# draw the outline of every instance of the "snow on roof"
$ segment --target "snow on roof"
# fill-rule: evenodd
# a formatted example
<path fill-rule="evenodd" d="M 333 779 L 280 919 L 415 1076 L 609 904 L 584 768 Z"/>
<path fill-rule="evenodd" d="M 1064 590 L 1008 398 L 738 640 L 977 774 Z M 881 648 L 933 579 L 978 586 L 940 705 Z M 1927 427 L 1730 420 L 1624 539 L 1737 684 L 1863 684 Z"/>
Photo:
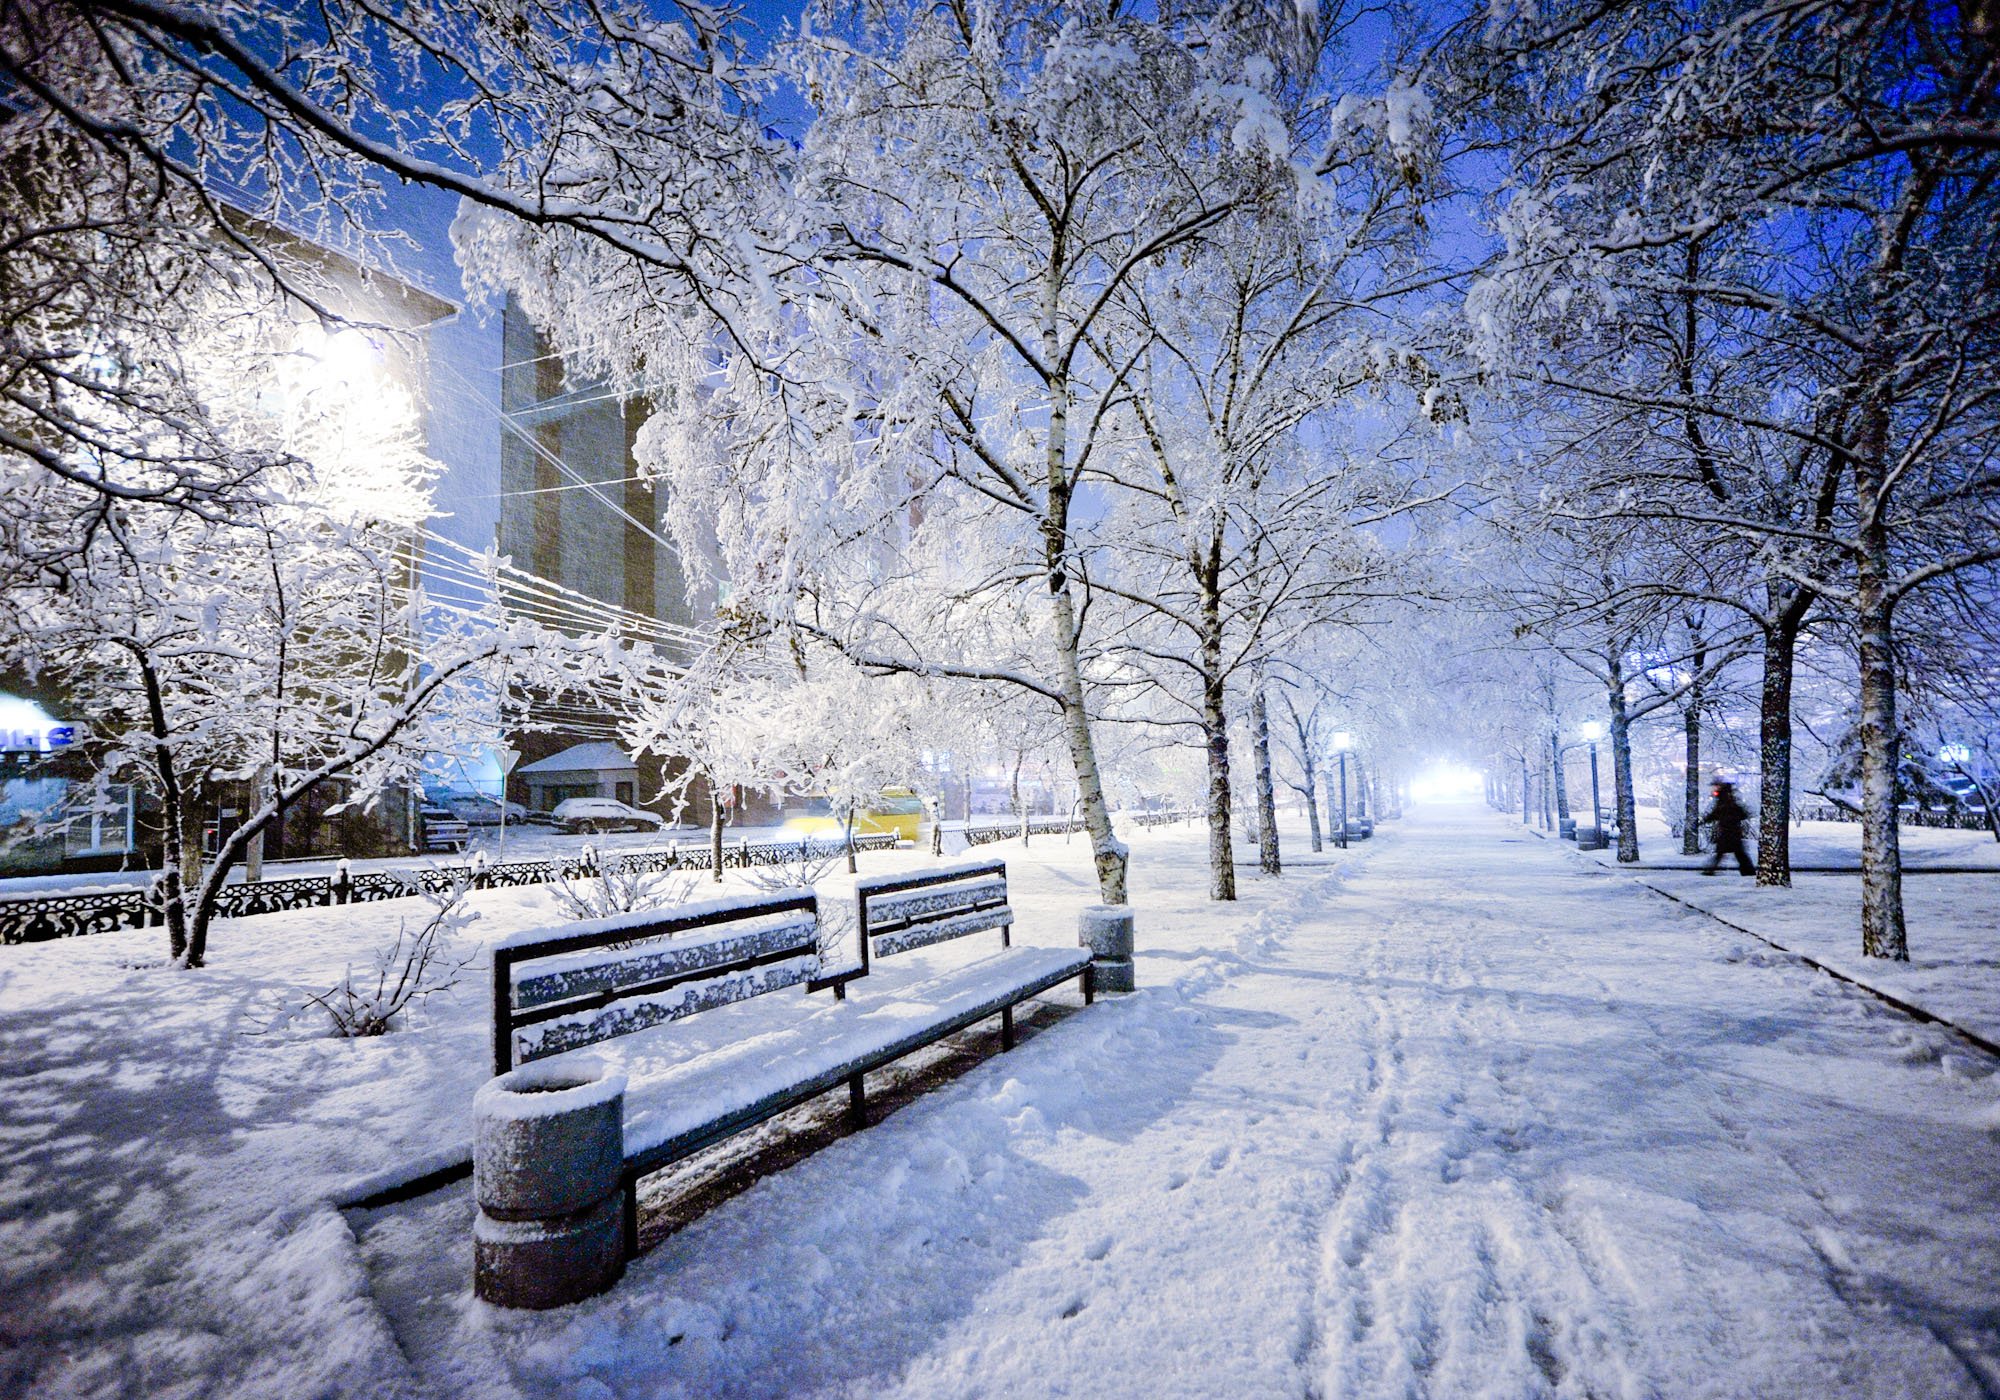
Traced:
<path fill-rule="evenodd" d="M 553 755 L 522 766 L 516 771 L 522 774 L 612 769 L 631 769 L 637 767 L 634 758 L 617 745 L 608 741 L 591 741 L 572 746 Z"/>

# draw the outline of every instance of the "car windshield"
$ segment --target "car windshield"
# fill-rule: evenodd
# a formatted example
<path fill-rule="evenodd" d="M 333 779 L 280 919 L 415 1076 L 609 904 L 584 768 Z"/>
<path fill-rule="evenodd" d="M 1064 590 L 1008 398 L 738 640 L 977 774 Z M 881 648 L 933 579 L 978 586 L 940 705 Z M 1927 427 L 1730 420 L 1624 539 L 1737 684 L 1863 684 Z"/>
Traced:
<path fill-rule="evenodd" d="M 920 799 L 912 797 L 887 797 L 878 800 L 873 804 L 871 810 L 882 815 L 922 815 L 923 805 Z"/>

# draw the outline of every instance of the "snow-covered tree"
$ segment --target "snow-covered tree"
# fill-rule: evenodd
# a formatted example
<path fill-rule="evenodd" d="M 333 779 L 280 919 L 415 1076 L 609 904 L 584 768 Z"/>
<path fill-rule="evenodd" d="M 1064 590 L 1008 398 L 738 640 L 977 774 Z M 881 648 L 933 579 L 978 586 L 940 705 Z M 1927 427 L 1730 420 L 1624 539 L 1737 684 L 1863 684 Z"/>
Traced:
<path fill-rule="evenodd" d="M 1781 628 L 1805 592 L 1836 606 L 1857 638 L 1863 832 L 1862 948 L 1869 956 L 1907 957 L 1894 791 L 1898 753 L 1895 611 L 1919 589 L 1995 558 L 1996 349 L 2000 347 L 2000 126 L 1996 126 L 1996 35 L 1972 15 L 1918 4 L 1821 0 L 1785 7 L 1730 3 L 1688 10 L 1560 4 L 1501 9 L 1474 30 L 1490 93 L 1519 140 L 1515 195 L 1502 216 L 1509 261 L 1472 302 L 1495 364 L 1523 361 L 1504 333 L 1523 306 L 1566 309 L 1585 322 L 1615 317 L 1632 298 L 1676 298 L 1690 327 L 1679 362 L 1698 377 L 1660 376 L 1658 362 L 1604 353 L 1572 385 L 1651 416 L 1683 419 L 1692 472 L 1670 505 L 1656 493 L 1647 511 L 1729 533 L 1799 592 L 1770 600 L 1762 615 Z M 1762 471 L 1744 477 L 1748 453 L 1705 454 L 1703 433 L 1724 427 L 1762 433 Z M 1713 393 L 1698 366 L 1720 353 L 1744 366 Z"/>
<path fill-rule="evenodd" d="M 815 628 L 873 666 L 987 682 L 1016 680 L 1059 707 L 1105 900 L 1125 900 L 1125 853 L 1112 829 L 1093 731 L 1075 532 L 1108 411 L 1125 394 L 1142 343 L 1120 328 L 1114 300 L 1125 285 L 1233 215 L 1292 154 L 1272 93 L 1299 22 L 1291 8 L 1195 7 L 1149 17 L 1115 6 L 952 5 L 814 8 L 777 58 L 815 116 L 786 162 L 786 216 L 775 226 L 750 225 L 746 291 L 768 299 L 761 340 L 735 330 L 714 343 L 706 378 L 656 351 L 658 324 L 679 315 L 679 292 L 664 302 L 643 269 L 572 258 L 576 238 L 490 227 L 468 246 L 475 262 L 520 291 L 561 349 L 662 405 L 641 441 L 646 464 L 666 481 L 684 544 L 719 548 L 734 597 L 788 617 L 810 593 Z M 912 519 L 950 513 L 1005 558 L 1004 587 L 1037 592 L 1043 653 L 1032 671 L 997 665 L 895 622 L 868 583 L 905 546 Z"/>
<path fill-rule="evenodd" d="M 157 892 L 176 962 L 200 966 L 222 884 L 265 830 L 309 794 L 332 785 L 351 806 L 415 778 L 426 755 L 472 755 L 500 718 L 497 689 L 503 663 L 514 678 L 554 688 L 582 680 L 595 663 L 583 645 L 467 608 L 434 607 L 414 583 L 434 464 L 421 455 L 413 406 L 347 346 L 332 346 L 316 322 L 294 320 L 272 287 L 206 286 L 190 278 L 171 351 L 124 370 L 146 408 L 116 426 L 162 461 L 213 460 L 229 485 L 199 495 L 120 493 L 30 461 L 9 485 L 10 523 L 0 535 L 0 565 L 10 579 L 0 644 L 9 663 L 50 675 L 93 714 L 87 747 L 108 779 L 132 782 L 160 807 L 166 860 Z M 255 795 L 241 823 L 204 862 L 198 799 L 207 783 L 249 781 Z M 187 438 L 150 408 L 174 397 L 201 407 Z"/>

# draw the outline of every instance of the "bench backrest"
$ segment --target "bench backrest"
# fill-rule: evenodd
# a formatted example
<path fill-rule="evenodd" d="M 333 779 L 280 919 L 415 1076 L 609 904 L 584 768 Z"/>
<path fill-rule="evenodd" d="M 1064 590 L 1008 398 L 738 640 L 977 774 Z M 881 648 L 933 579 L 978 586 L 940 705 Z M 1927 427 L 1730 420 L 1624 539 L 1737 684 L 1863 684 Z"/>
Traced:
<path fill-rule="evenodd" d="M 1013 913 L 1008 903 L 1005 861 L 972 862 L 914 875 L 875 877 L 857 883 L 857 922 L 864 974 L 875 957 L 884 957 L 977 932 L 998 928 L 1004 945 L 1009 945 Z"/>
<path fill-rule="evenodd" d="M 820 968 L 820 933 L 816 902 L 810 891 L 798 890 L 767 896 L 709 901 L 532 931 L 507 938 L 494 951 L 492 976 L 494 1073 L 504 1073 L 519 1064 L 596 1043 L 811 980 Z"/>

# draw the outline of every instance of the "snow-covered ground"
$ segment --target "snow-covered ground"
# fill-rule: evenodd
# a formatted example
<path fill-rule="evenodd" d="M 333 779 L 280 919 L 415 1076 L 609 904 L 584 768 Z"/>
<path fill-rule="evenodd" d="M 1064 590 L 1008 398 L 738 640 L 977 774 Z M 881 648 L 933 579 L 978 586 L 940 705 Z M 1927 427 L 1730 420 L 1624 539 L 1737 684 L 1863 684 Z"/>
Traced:
<path fill-rule="evenodd" d="M 1763 889 L 1736 874 L 1733 862 L 1713 879 L 1690 873 L 1707 858 L 1682 856 L 1656 814 L 1641 811 L 1642 871 L 1618 866 L 1615 851 L 1577 852 L 1569 846 L 1569 859 L 1627 873 L 1643 883 L 1923 1009 L 1994 1043 L 2000 1043 L 2000 844 L 1984 833 L 1907 827 L 1900 836 L 1910 877 L 1903 886 L 1911 959 L 1902 963 L 1863 957 L 1860 951 L 1860 883 L 1858 874 L 1800 873 L 1791 889 Z M 1792 852 L 1795 864 L 1858 870 L 1860 833 L 1856 824 L 1815 822 L 1793 825 Z"/>
<path fill-rule="evenodd" d="M 409 902 L 282 915 L 220 927 L 211 969 L 161 970 L 157 930 L 0 952 L 0 1394 L 625 1396 L 732 1395 L 1980 1396 L 2000 1392 L 2000 1083 L 1987 1056 L 1572 854 L 1564 859 L 1483 808 L 1435 808 L 1340 856 L 1302 857 L 1282 881 L 1247 876 L 1237 908 L 1206 902 L 1198 831 L 1133 832 L 1142 993 L 1048 1022 L 1023 1043 L 716 1204 L 644 1255 L 610 1295 L 546 1315 L 507 1315 L 471 1301 L 468 1190 L 350 1218 L 316 1201 L 340 1182 L 460 1138 L 486 1058 L 478 981 L 372 1043 L 254 1033 L 287 989 L 330 985 L 347 959 L 379 942 Z M 1023 940 L 1070 943 L 1076 907 L 1095 897 L 1080 841 L 1007 844 Z M 652 1034 L 693 1049 L 786 1013 L 783 994 Z M 480 944 L 552 916 L 545 890 L 478 894 Z M 877 993 L 936 964 L 916 954 Z"/>

